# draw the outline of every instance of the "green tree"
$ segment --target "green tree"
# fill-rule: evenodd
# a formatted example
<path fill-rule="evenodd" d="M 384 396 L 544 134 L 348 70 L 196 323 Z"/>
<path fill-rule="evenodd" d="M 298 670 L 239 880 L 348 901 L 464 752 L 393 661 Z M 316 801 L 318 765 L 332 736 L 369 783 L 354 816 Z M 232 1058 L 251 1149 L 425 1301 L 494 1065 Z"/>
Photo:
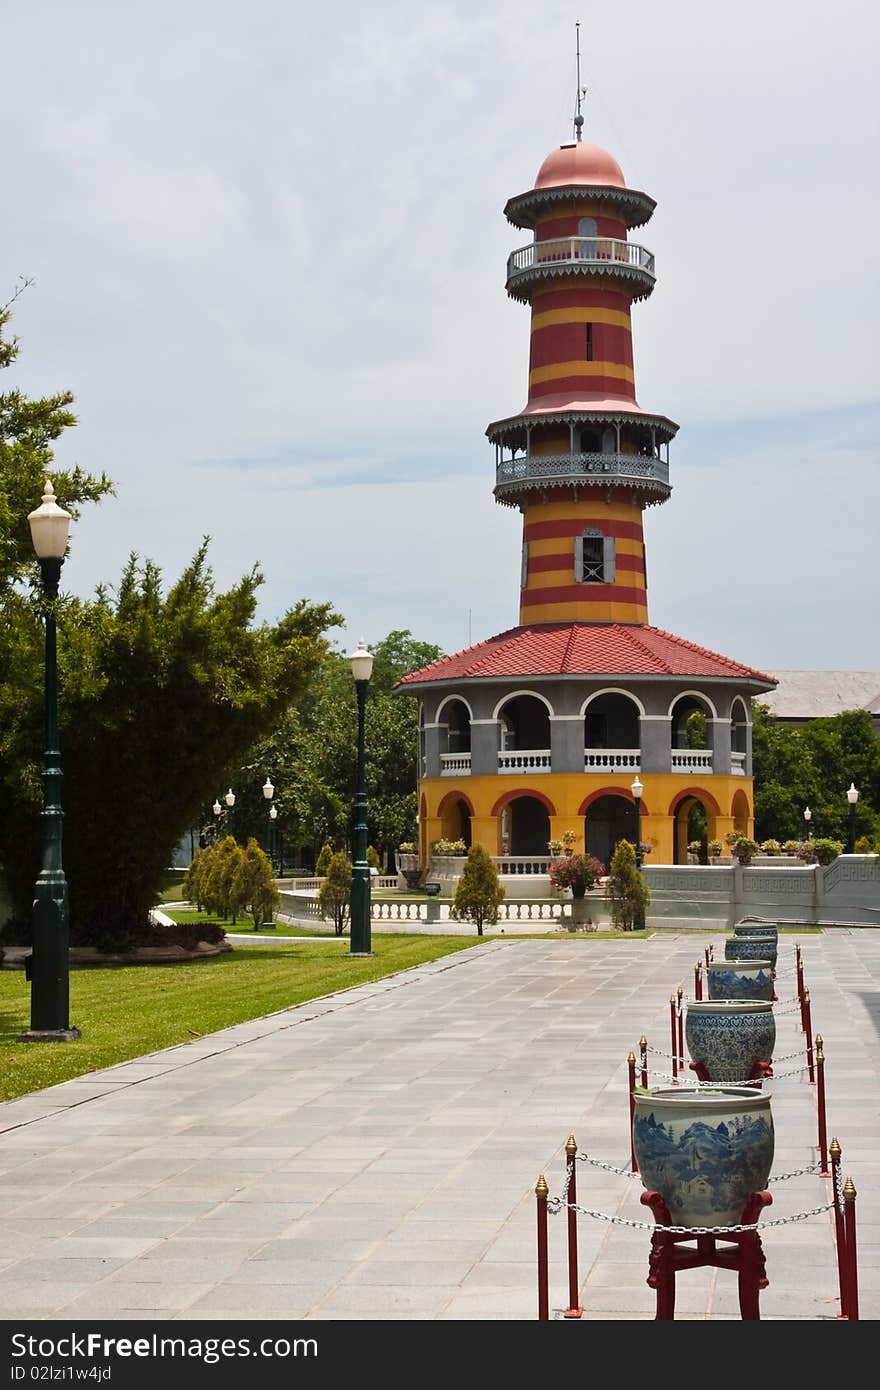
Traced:
<path fill-rule="evenodd" d="M 352 877 L 352 865 L 346 854 L 341 851 L 333 855 L 325 878 L 319 890 L 318 901 L 323 919 L 330 918 L 333 922 L 336 936 L 342 936 L 349 921 Z"/>
<path fill-rule="evenodd" d="M 227 592 L 215 593 L 205 541 L 179 580 L 165 594 L 157 566 L 131 558 L 115 591 L 101 588 L 93 601 L 63 600 L 58 603 L 61 745 L 64 774 L 65 836 L 64 861 L 70 887 L 71 940 L 80 944 L 111 938 L 119 948 L 142 933 L 176 844 L 242 757 L 305 691 L 326 650 L 324 629 L 338 620 L 328 605 L 299 603 L 274 625 L 254 623 L 261 574 L 256 567 Z M 0 853 L 16 918 L 27 922 L 39 858 L 40 769 L 42 744 L 42 619 L 35 603 L 11 589 L 0 606 Z"/>
<path fill-rule="evenodd" d="M 366 861 L 369 866 L 381 872 L 382 862 L 378 853 L 373 845 L 368 845 L 366 853 Z"/>
<path fill-rule="evenodd" d="M 633 930 L 637 924 L 643 920 L 645 912 L 651 901 L 650 892 L 642 875 L 636 867 L 635 848 L 628 840 L 620 839 L 612 856 L 606 887 L 606 896 L 610 906 L 612 921 L 617 930 Z"/>
<path fill-rule="evenodd" d="M 333 858 L 334 852 L 331 845 L 325 842 L 319 854 L 315 864 L 315 875 L 321 877 L 326 876 Z"/>
<path fill-rule="evenodd" d="M 236 890 L 236 882 L 243 856 L 242 848 L 232 836 L 227 836 L 209 851 L 209 862 L 200 883 L 203 901 L 208 911 L 219 915 L 226 919 L 232 916 L 233 926 L 245 902 Z"/>
<path fill-rule="evenodd" d="M 253 798 L 253 815 L 266 815 L 259 805 L 259 786 L 270 768 L 276 788 L 277 828 L 287 846 L 298 846 L 311 863 L 324 842 L 351 845 L 352 807 L 356 776 L 357 708 L 349 661 L 343 652 L 331 651 L 310 680 L 307 695 L 283 716 L 271 734 L 250 750 L 231 778 L 236 787 L 248 787 Z M 366 714 L 366 768 L 369 839 L 386 860 L 400 842 L 416 838 L 418 733 L 417 701 L 392 691 L 400 677 L 431 662 L 443 653 L 438 647 L 414 640 L 408 631 L 394 631 L 374 646 L 374 663 Z M 257 820 L 247 820 L 244 799 L 240 815 L 237 801 L 234 822 L 238 834 L 259 832 Z"/>
<path fill-rule="evenodd" d="M 280 905 L 281 897 L 276 887 L 271 863 L 255 839 L 251 837 L 244 848 L 236 866 L 232 886 L 232 900 L 250 911 L 256 930 L 264 921 L 270 921 Z"/>
<path fill-rule="evenodd" d="M 688 749 L 705 749 L 707 745 L 707 724 L 706 715 L 700 710 L 694 710 L 687 718 L 685 722 L 686 744 Z"/>
<path fill-rule="evenodd" d="M 482 937 L 484 924 L 495 925 L 498 920 L 498 907 L 505 897 L 505 889 L 500 883 L 496 866 L 486 850 L 479 844 L 470 847 L 462 874 L 458 882 L 450 914 L 452 918 L 471 920 L 476 926 L 478 935 Z"/>
<path fill-rule="evenodd" d="M 83 503 L 98 501 L 114 489 L 106 475 L 94 476 L 77 467 L 67 471 L 54 468 L 52 445 L 64 431 L 76 424 L 76 417 L 69 408 L 73 402 L 72 393 L 65 391 L 32 401 L 19 389 L 0 392 L 0 596 L 10 583 L 35 570 L 34 555 L 27 516 L 40 503 L 44 481 L 50 471 L 58 502 L 77 517 Z M 19 355 L 19 341 L 8 336 L 6 330 L 10 320 L 10 306 L 26 284 L 0 309 L 0 370 L 11 367 Z"/>
<path fill-rule="evenodd" d="M 803 811 L 807 804 L 813 810 L 812 832 L 846 842 L 848 838 L 849 807 L 844 793 L 852 780 L 861 792 L 856 809 L 856 833 L 875 838 L 880 830 L 880 741 L 874 733 L 870 712 L 864 710 L 846 711 L 832 718 L 814 720 L 797 728 L 779 722 L 760 702 L 753 702 L 753 769 L 755 781 L 755 830 L 757 839 L 801 840 L 805 833 Z"/>

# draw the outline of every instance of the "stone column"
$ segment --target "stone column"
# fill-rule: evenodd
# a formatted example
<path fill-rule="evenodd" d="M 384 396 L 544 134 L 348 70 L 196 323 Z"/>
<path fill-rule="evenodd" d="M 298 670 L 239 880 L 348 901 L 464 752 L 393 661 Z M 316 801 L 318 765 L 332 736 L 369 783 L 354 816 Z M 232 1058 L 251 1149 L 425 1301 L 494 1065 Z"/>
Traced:
<path fill-rule="evenodd" d="M 498 754 L 500 743 L 500 722 L 493 719 L 473 719 L 471 723 L 471 775 L 475 776 L 498 775 Z"/>

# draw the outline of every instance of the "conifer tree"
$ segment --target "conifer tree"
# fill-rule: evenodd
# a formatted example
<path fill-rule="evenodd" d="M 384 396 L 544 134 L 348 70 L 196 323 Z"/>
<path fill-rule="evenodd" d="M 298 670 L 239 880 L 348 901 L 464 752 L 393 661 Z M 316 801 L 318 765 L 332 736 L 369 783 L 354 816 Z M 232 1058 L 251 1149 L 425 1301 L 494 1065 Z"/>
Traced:
<path fill-rule="evenodd" d="M 496 866 L 486 850 L 481 845 L 473 845 L 469 851 L 463 872 L 458 882 L 450 914 L 453 918 L 470 920 L 476 925 L 478 935 L 482 936 L 484 924 L 495 925 L 498 920 L 498 908 L 505 896 L 505 889 L 500 883 Z"/>

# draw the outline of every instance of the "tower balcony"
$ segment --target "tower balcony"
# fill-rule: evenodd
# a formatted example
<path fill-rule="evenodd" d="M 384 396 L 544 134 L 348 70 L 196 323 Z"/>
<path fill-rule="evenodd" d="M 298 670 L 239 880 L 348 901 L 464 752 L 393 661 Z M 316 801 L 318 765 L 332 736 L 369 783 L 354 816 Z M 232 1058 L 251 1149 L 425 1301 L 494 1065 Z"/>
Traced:
<path fill-rule="evenodd" d="M 528 455 L 500 460 L 496 466 L 496 483 L 494 494 L 499 501 L 510 501 L 521 496 L 524 489 L 538 489 L 566 485 L 589 485 L 600 486 L 623 485 L 643 489 L 649 494 L 645 501 L 663 501 L 670 495 L 669 462 L 657 456 L 614 452 L 597 452 L 548 455 Z"/>
<path fill-rule="evenodd" d="M 642 246 L 623 240 L 601 237 L 565 237 L 532 243 L 511 253 L 508 259 L 506 288 L 510 297 L 526 302 L 531 298 L 531 286 L 541 281 L 564 275 L 599 275 L 626 281 L 626 288 L 634 300 L 647 297 L 652 291 L 656 280 L 654 255 Z"/>

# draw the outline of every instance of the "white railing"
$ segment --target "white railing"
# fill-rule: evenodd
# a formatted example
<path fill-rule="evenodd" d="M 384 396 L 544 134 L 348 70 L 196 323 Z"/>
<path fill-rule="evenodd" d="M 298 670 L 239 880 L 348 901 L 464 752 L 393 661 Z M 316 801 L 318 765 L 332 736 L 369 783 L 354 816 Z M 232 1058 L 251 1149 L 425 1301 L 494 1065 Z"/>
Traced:
<path fill-rule="evenodd" d="M 620 268 L 642 272 L 653 280 L 655 276 L 655 258 L 647 249 L 640 245 L 623 240 L 611 238 L 566 237 L 532 243 L 511 253 L 508 259 L 507 274 L 509 279 L 538 268 L 559 264 L 594 265 L 603 270 Z"/>
<path fill-rule="evenodd" d="M 595 452 L 545 455 L 528 455 L 500 462 L 496 467 L 496 486 L 532 480 L 543 483 L 555 479 L 579 479 L 587 482 L 604 483 L 616 477 L 648 483 L 653 482 L 669 487 L 669 464 L 657 457 L 613 452 Z"/>
<path fill-rule="evenodd" d="M 599 771 L 612 773 L 619 772 L 640 772 L 640 749 L 596 749 L 584 748 L 584 771 Z"/>
<path fill-rule="evenodd" d="M 447 776 L 469 774 L 471 769 L 471 753 L 440 754 L 441 766 L 441 776 Z"/>
<path fill-rule="evenodd" d="M 518 750 L 498 752 L 498 772 L 502 773 L 549 772 L 551 768 L 551 754 L 549 750 Z"/>
<path fill-rule="evenodd" d="M 742 752 L 731 751 L 731 773 L 734 775 L 745 775 L 745 768 L 746 754 Z"/>
<path fill-rule="evenodd" d="M 676 772 L 694 773 L 699 772 L 712 772 L 712 750 L 673 750 L 671 754 L 671 771 Z"/>
<path fill-rule="evenodd" d="M 547 874 L 551 860 L 550 855 L 538 856 L 515 856 L 505 855 L 492 857 L 499 874 L 512 876 L 521 875 L 536 875 Z"/>

